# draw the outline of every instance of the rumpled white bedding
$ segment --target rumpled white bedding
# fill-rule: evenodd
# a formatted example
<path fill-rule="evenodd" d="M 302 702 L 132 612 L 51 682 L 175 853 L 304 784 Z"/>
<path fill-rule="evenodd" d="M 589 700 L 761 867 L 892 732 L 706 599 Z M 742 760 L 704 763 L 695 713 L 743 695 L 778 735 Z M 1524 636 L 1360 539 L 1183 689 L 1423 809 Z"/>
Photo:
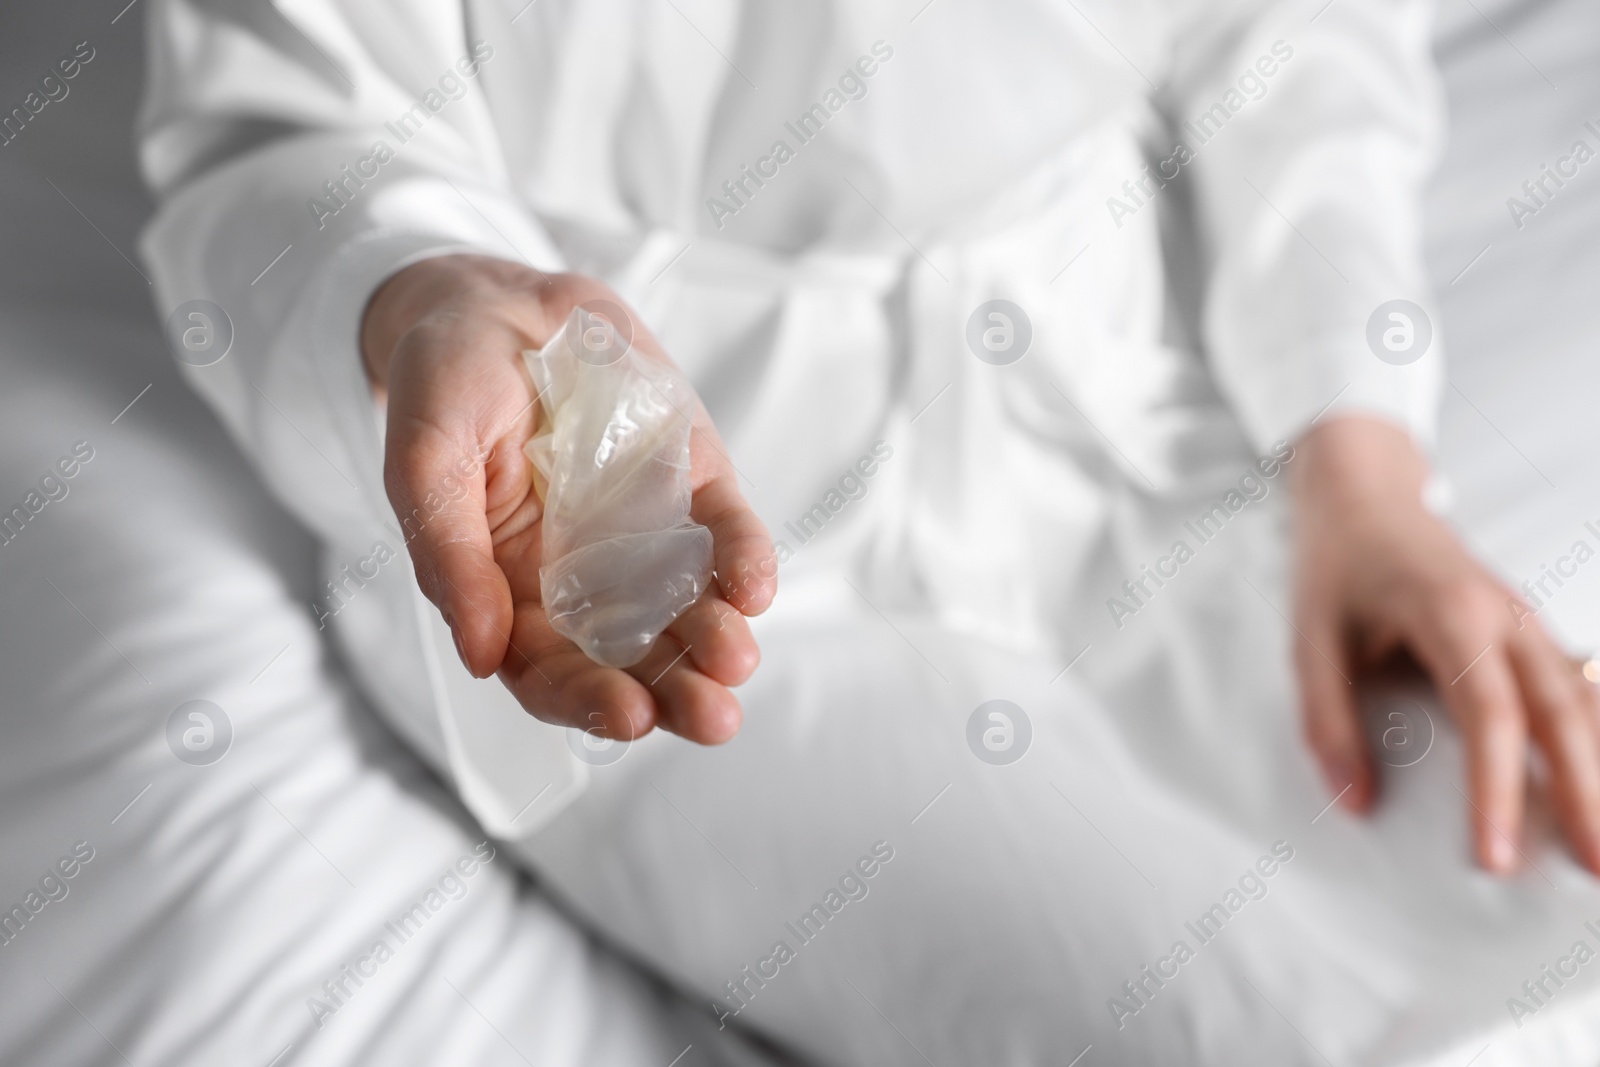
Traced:
<path fill-rule="evenodd" d="M 1539 869 L 1500 884 L 1469 867 L 1453 733 L 1435 708 L 1436 744 L 1419 764 L 1390 773 L 1383 812 L 1368 824 L 1328 810 L 1293 721 L 1281 579 L 1279 482 L 1117 635 L 1080 659 L 1018 656 L 928 622 L 887 621 L 844 587 L 794 583 L 761 631 L 767 662 L 744 695 L 750 722 L 731 749 L 711 753 L 656 736 L 592 775 L 584 798 L 523 849 L 579 911 L 708 1000 L 771 957 L 773 943 L 880 841 L 894 850 L 855 899 L 761 989 L 741 1018 L 837 1062 L 1138 1063 L 1591 1064 L 1600 1058 L 1600 1011 L 1590 967 L 1518 1029 L 1504 1003 L 1600 922 L 1600 892 L 1552 845 L 1529 852 Z M 0 1024 L 0 1060 L 11 1063 L 286 1062 L 655 1063 L 738 1054 L 729 1038 L 593 947 L 512 876 L 507 849 L 313 1035 L 306 1001 L 480 840 L 461 811 L 363 709 L 307 619 L 312 567 L 302 534 L 259 494 L 244 466 L 158 358 L 143 311 L 105 298 L 144 285 L 41 180 L 46 174 L 131 252 L 115 199 L 69 173 L 68 106 L 92 100 L 91 66 L 61 112 L 58 151 L 5 171 L 14 225 L 36 237 L 37 258 L 14 257 L 4 340 L 3 502 L 19 499 L 75 440 L 90 441 L 96 456 L 13 544 L 0 545 L 0 646 L 9 710 L 0 742 L 6 900 L 19 900 L 80 839 L 96 854 L 0 955 L 9 1000 Z M 1442 39 L 1455 136 L 1439 177 L 1431 255 L 1452 356 L 1440 451 L 1465 533 L 1515 585 L 1566 550 L 1594 512 L 1590 298 L 1600 199 L 1580 178 L 1519 232 L 1503 201 L 1580 132 L 1594 88 L 1594 14 L 1576 2 L 1476 6 L 1445 0 Z M 1158 960 L 1280 840 L 1294 851 L 1250 902 L 1118 1031 L 1104 1003 Z M 980 700 L 1010 698 L 1033 714 L 1033 750 L 1010 768 L 980 765 L 964 747 L 965 718 Z M 171 709 L 197 697 L 226 707 L 237 731 L 233 751 L 211 768 L 178 763 L 163 733 Z M 1577 650 L 1600 644 L 1600 595 L 1581 572 L 1543 614 Z M 1184 501 L 1167 514 L 1129 514 L 1117 542 L 1151 550 L 1090 565 L 1131 574 L 1205 501 Z M 58 248 L 76 223 L 86 259 L 66 260 Z M 84 279 L 93 279 L 103 319 L 84 311 Z"/>

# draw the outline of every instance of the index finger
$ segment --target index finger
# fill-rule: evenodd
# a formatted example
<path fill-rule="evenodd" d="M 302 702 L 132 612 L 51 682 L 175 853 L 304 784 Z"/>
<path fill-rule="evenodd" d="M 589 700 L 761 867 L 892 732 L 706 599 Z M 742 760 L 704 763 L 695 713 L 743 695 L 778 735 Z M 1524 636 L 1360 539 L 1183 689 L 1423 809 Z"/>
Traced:
<path fill-rule="evenodd" d="M 511 619 L 510 587 L 494 557 L 492 538 L 485 511 L 485 466 L 468 443 L 391 407 L 385 454 L 384 480 L 422 591 L 439 609 L 450 627 L 463 661 L 476 677 L 488 677 L 504 658 Z"/>

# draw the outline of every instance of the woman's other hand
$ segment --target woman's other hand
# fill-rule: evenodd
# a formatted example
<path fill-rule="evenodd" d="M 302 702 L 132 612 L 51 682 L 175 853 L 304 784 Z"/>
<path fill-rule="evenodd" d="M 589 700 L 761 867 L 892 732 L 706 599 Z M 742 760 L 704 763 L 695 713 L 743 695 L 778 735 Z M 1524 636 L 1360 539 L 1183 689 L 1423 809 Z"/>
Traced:
<path fill-rule="evenodd" d="M 1300 442 L 1296 473 L 1296 656 L 1306 732 L 1333 790 L 1352 811 L 1366 811 L 1375 798 L 1374 766 L 1366 746 L 1354 682 L 1361 671 L 1404 651 L 1427 672 L 1466 738 L 1469 816 L 1478 861 L 1491 870 L 1507 873 L 1518 864 L 1531 739 L 1548 762 L 1558 817 L 1580 862 L 1600 874 L 1600 706 L 1595 689 L 1513 594 L 1472 557 L 1451 531 L 1423 505 L 1428 466 L 1404 432 L 1376 420 L 1346 417 L 1316 427 Z"/>

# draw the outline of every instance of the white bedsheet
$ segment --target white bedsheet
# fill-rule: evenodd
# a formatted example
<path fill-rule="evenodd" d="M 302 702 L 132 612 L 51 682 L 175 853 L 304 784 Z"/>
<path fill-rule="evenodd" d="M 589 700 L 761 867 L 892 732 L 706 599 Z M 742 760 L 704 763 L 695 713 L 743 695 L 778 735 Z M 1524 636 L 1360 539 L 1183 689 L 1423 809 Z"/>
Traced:
<path fill-rule="evenodd" d="M 1592 160 L 1519 230 L 1508 207 L 1508 198 L 1528 199 L 1521 186 L 1558 162 L 1580 138 L 1600 150 L 1600 108 L 1600 10 L 1572 0 L 1487 4 L 1445 0 L 1438 44 L 1451 100 L 1450 145 L 1434 181 L 1429 213 L 1430 260 L 1444 313 L 1452 366 L 1441 426 L 1441 464 L 1456 488 L 1453 512 L 1469 540 L 1513 586 L 1538 576 L 1583 536 L 1585 521 L 1600 519 L 1600 434 L 1596 418 L 1600 373 L 1593 347 L 1600 316 L 1595 294 L 1600 277 L 1600 170 Z M 1600 651 L 1600 568 L 1585 568 L 1550 600 L 1540 616 L 1578 652 Z"/>

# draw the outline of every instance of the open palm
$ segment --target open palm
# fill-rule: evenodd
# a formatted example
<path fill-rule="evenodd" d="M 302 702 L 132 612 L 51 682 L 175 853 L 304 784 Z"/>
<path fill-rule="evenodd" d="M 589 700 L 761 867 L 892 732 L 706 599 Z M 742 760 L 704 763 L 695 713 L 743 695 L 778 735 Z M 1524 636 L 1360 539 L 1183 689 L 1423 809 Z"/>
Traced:
<path fill-rule="evenodd" d="M 776 589 L 776 564 L 772 541 L 739 492 L 736 474 L 702 405 L 684 413 L 690 419 L 691 517 L 713 533 L 715 580 L 702 598 L 671 625 L 639 663 L 625 669 L 601 666 L 553 629 L 541 604 L 542 508 L 523 449 L 534 433 L 540 409 L 519 353 L 543 345 L 577 304 L 599 298 L 621 306 L 620 298 L 601 282 L 575 275 L 546 275 L 515 264 L 470 255 L 425 260 L 394 275 L 375 295 L 366 312 L 361 342 L 370 377 L 388 403 L 385 472 L 387 493 L 403 525 L 420 586 L 449 624 L 464 664 L 479 678 L 496 672 L 527 710 L 542 720 L 620 739 L 636 739 L 657 725 L 700 743 L 720 743 L 737 732 L 742 712 L 730 688 L 748 679 L 760 655 L 745 618 L 766 609 Z M 667 361 L 656 340 L 635 319 L 632 344 L 644 357 Z"/>

